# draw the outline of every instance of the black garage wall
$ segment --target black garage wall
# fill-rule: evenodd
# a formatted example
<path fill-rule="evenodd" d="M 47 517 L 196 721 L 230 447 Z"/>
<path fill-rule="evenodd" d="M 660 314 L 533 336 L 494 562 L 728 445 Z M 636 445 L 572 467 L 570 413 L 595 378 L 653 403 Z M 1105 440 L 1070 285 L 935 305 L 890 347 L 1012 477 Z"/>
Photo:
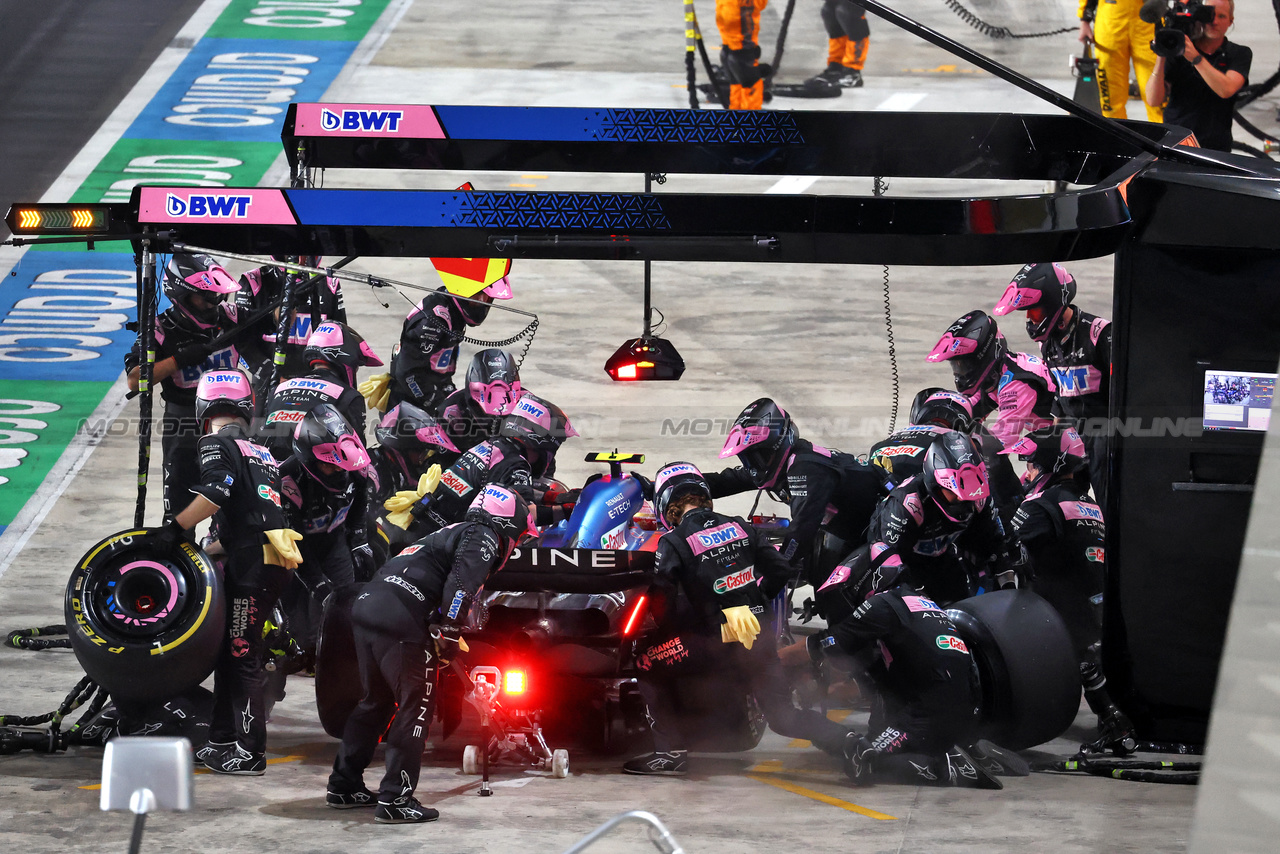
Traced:
<path fill-rule="evenodd" d="M 1274 181 L 1208 181 L 1186 169 L 1158 166 L 1132 182 L 1128 198 L 1140 227 L 1117 255 L 1114 316 L 1113 393 L 1112 485 L 1107 507 L 1110 573 L 1105 610 L 1105 666 L 1118 699 L 1145 739 L 1204 742 L 1264 434 L 1200 430 L 1206 369 L 1275 373 L 1280 357 L 1280 191 Z"/>

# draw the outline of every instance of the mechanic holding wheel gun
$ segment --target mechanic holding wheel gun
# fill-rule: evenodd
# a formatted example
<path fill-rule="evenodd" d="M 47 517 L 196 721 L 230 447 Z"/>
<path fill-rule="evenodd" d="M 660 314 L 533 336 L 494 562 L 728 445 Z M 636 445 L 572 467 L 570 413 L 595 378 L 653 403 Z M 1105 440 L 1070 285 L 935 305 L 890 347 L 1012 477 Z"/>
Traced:
<path fill-rule="evenodd" d="M 435 821 L 440 813 L 414 798 L 426 738 L 434 710 L 437 669 L 468 649 L 460 636 L 474 596 L 490 574 L 499 570 L 525 534 L 535 534 L 529 506 L 515 491 L 492 484 L 485 487 L 467 511 L 465 521 L 448 526 L 416 542 L 387 563 L 354 601 L 352 619 L 363 697 L 347 721 L 328 785 L 326 805 L 338 809 L 375 806 L 375 822 L 397 824 Z M 386 770 L 376 797 L 364 784 L 363 775 L 384 732 Z"/>
<path fill-rule="evenodd" d="M 266 650 L 263 628 L 291 571 L 302 561 L 296 543 L 302 537 L 287 527 L 281 504 L 279 471 L 268 449 L 249 440 L 248 428 L 254 416 L 254 396 L 249 378 L 239 370 L 205 372 L 196 389 L 195 412 L 204 433 L 198 443 L 199 481 L 190 489 L 197 496 L 160 532 L 159 539 L 173 547 L 202 521 L 216 515 L 215 524 L 226 559 L 223 573 L 227 599 L 228 629 L 214 673 L 214 703 L 208 742 L 194 754 L 197 760 L 216 773 L 257 776 L 265 773 L 266 709 L 264 704 L 265 678 L 263 667 Z"/>
<path fill-rule="evenodd" d="M 687 676 L 715 678 L 736 671 L 744 675 L 771 728 L 783 736 L 806 739 L 833 756 L 843 757 L 846 744 L 853 745 L 852 731 L 814 710 L 800 709 L 793 704 L 791 688 L 778 659 L 772 626 L 761 629 L 759 618 L 793 573 L 786 559 L 743 520 L 714 512 L 710 489 L 698 468 L 687 462 L 673 462 L 657 471 L 654 488 L 655 513 L 665 533 L 656 550 L 654 593 L 662 608 L 659 631 L 642 641 L 638 658 L 640 691 L 647 704 L 655 751 L 629 760 L 622 769 L 629 774 L 679 776 L 687 773 L 687 751 L 676 720 L 674 680 Z"/>

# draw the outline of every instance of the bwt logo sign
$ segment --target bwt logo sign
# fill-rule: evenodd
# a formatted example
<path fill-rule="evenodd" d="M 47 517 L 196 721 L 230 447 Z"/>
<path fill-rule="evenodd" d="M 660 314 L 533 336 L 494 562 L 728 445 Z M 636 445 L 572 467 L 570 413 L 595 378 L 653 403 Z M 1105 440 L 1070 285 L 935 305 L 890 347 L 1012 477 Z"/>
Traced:
<path fill-rule="evenodd" d="M 396 133 L 404 114 L 402 110 L 344 110 L 337 112 L 327 109 L 321 109 L 321 127 L 327 131 L 359 131 Z"/>
<path fill-rule="evenodd" d="M 248 209 L 254 198 L 250 195 L 216 194 L 191 194 L 186 199 L 172 194 L 166 194 L 166 214 L 176 217 L 189 216 L 193 217 L 246 218 Z"/>

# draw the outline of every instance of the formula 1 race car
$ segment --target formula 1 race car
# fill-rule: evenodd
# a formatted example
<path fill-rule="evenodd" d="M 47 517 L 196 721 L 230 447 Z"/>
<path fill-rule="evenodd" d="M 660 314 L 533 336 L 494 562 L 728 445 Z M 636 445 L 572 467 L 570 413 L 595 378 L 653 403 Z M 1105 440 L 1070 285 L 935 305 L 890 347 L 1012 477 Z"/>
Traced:
<path fill-rule="evenodd" d="M 495 722 L 487 747 L 464 751 L 464 767 L 476 770 L 483 759 L 515 761 L 556 771 L 555 752 L 546 748 L 546 737 L 569 740 L 595 751 L 617 753 L 648 729 L 635 678 L 634 643 L 653 623 L 646 605 L 657 541 L 656 524 L 646 498 L 647 480 L 623 471 L 622 465 L 644 463 L 643 454 L 591 453 L 586 461 L 609 463 L 610 472 L 588 480 L 569 519 L 545 531 L 534 546 L 515 549 L 503 569 L 486 581 L 463 633 L 469 647 L 463 671 L 443 671 L 436 705 L 446 739 L 456 728 L 468 703 Z M 690 742 L 707 750 L 741 750 L 755 746 L 764 730 L 763 719 L 747 691 L 691 684 L 683 696 Z M 344 613 L 350 602 L 328 602 L 317 659 L 317 697 L 322 724 L 335 737 L 358 698 L 352 692 L 357 682 Z"/>

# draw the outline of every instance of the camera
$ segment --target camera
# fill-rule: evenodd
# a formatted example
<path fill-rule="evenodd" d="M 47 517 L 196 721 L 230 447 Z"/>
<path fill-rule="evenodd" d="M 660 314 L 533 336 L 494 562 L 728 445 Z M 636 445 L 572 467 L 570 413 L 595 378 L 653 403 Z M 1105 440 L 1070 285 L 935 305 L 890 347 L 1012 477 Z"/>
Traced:
<path fill-rule="evenodd" d="M 1194 40 L 1203 34 L 1205 24 L 1212 23 L 1215 17 L 1215 9 L 1199 0 L 1146 0 L 1138 14 L 1142 20 L 1157 25 L 1151 47 L 1156 54 L 1167 59 L 1182 56 L 1185 49 L 1184 34 Z"/>

